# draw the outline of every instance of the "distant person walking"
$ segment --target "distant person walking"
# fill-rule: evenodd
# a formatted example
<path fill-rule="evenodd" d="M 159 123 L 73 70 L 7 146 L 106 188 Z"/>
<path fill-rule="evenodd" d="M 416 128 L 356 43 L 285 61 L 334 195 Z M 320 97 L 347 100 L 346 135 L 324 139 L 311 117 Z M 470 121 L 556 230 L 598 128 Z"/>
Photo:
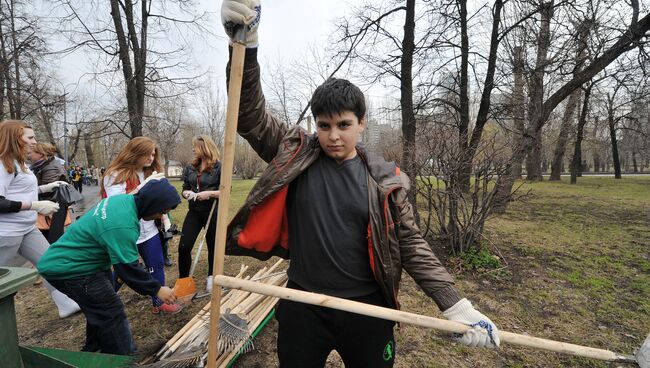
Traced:
<path fill-rule="evenodd" d="M 75 189 L 81 193 L 82 193 L 83 189 L 83 177 L 84 179 L 83 173 L 81 167 L 77 166 L 76 166 L 74 171 L 72 173 L 72 181 Z"/>
<path fill-rule="evenodd" d="M 18 254 L 35 265 L 50 245 L 43 235 L 35 226 L 37 214 L 50 215 L 60 209 L 58 204 L 48 200 L 38 200 L 39 193 L 49 193 L 61 185 L 68 185 L 63 181 L 55 181 L 38 187 L 37 178 L 25 164 L 25 160 L 36 143 L 33 129 L 23 121 L 17 120 L 7 120 L 0 123 L 0 266 L 19 266 L 24 262 L 16 259 Z M 64 318 L 80 310 L 76 303 L 46 282 L 43 282 L 58 309 L 59 317 Z"/>

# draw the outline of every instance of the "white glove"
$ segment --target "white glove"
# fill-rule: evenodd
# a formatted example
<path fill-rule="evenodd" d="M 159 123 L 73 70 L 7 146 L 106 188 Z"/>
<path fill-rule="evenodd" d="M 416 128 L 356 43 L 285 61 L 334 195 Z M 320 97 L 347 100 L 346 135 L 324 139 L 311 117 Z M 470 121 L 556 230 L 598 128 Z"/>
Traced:
<path fill-rule="evenodd" d="M 57 181 L 39 186 L 39 193 L 49 193 L 55 191 L 53 190 L 63 185 L 68 185 L 68 183 L 64 181 Z"/>
<path fill-rule="evenodd" d="M 468 346 L 477 347 L 498 347 L 500 343 L 497 326 L 487 317 L 475 309 L 468 299 L 464 298 L 442 313 L 447 319 L 465 324 L 474 327 L 461 335 L 457 336 L 458 341 Z"/>
<path fill-rule="evenodd" d="M 259 0 L 223 0 L 221 10 L 221 19 L 226 33 L 229 37 L 232 43 L 235 38 L 236 31 L 241 25 L 246 25 L 246 34 L 244 42 L 247 48 L 254 48 L 258 46 L 257 28 L 259 26 L 261 14 L 261 5 Z"/>
<path fill-rule="evenodd" d="M 166 231 L 167 231 L 171 228 L 171 224 L 172 225 L 168 215 L 164 214 L 162 217 L 163 230 Z"/>
<path fill-rule="evenodd" d="M 190 190 L 186 190 L 182 192 L 183 197 L 187 199 L 188 201 L 195 200 L 196 200 L 197 195 L 198 194 Z"/>
<path fill-rule="evenodd" d="M 150 181 L 154 180 L 158 180 L 164 178 L 166 178 L 165 177 L 164 173 L 158 173 L 154 170 L 151 175 L 138 185 L 135 190 L 134 193 L 136 193 L 145 185 Z"/>
<path fill-rule="evenodd" d="M 59 210 L 59 204 L 55 202 L 45 200 L 43 201 L 35 201 L 31 202 L 31 203 L 30 209 L 36 211 L 40 214 L 47 216 Z"/>

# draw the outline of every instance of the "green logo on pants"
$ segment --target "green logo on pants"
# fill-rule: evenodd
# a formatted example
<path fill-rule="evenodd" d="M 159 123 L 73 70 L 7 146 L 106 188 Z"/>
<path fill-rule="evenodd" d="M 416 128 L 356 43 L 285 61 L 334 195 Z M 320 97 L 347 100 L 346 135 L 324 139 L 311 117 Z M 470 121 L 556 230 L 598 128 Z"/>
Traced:
<path fill-rule="evenodd" d="M 389 341 L 385 347 L 383 353 L 383 359 L 386 361 L 393 359 L 394 355 L 394 350 L 393 341 Z"/>

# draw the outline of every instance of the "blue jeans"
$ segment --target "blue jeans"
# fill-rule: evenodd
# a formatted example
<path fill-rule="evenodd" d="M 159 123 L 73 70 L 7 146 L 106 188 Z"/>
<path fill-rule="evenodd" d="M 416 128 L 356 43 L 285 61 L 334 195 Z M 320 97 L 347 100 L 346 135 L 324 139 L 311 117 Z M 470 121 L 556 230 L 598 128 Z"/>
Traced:
<path fill-rule="evenodd" d="M 87 320 L 86 329 L 86 341 L 82 351 L 100 351 L 107 354 L 130 355 L 134 354 L 136 349 L 132 336 L 129 324 L 121 300 L 114 290 L 111 271 L 103 271 L 92 275 L 70 279 L 56 280 L 47 279 L 52 285 L 75 301 L 79 305 Z"/>

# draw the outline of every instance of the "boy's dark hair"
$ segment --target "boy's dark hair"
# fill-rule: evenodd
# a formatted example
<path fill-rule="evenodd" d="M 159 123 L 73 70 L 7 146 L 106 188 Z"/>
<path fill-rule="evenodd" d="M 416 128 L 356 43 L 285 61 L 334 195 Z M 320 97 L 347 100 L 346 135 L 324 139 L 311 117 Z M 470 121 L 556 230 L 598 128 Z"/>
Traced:
<path fill-rule="evenodd" d="M 330 116 L 333 114 L 339 114 L 345 111 L 352 111 L 360 121 L 365 116 L 366 110 L 365 99 L 363 93 L 358 87 L 347 80 L 335 78 L 329 78 L 315 90 L 310 102 L 312 114 L 315 117 L 322 115 Z"/>

